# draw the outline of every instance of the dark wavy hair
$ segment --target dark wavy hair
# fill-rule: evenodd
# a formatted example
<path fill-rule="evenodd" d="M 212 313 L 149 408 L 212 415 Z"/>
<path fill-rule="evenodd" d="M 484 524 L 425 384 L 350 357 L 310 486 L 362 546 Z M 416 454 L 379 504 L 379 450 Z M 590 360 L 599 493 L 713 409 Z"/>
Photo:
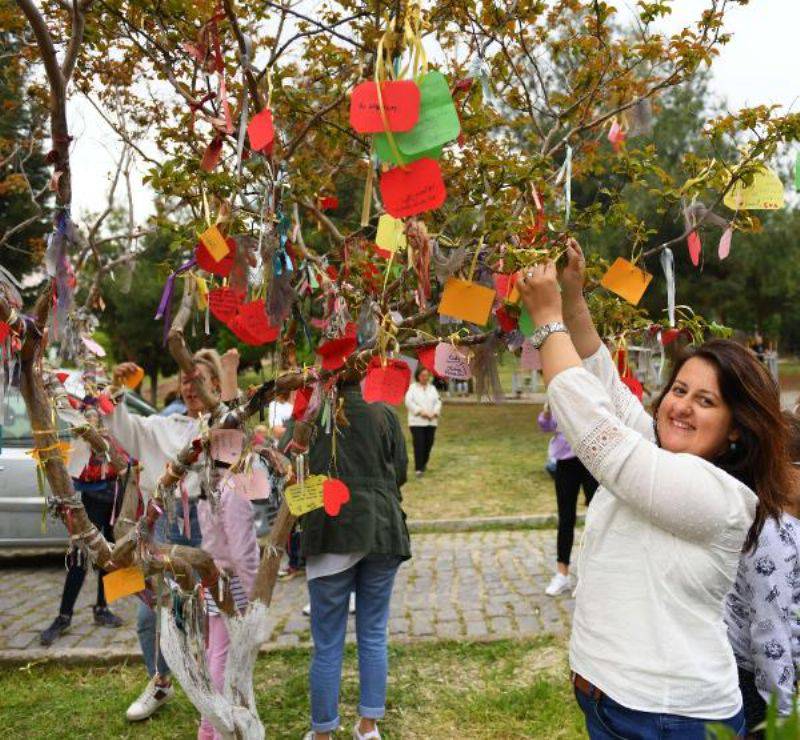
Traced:
<path fill-rule="evenodd" d="M 758 497 L 756 516 L 745 541 L 743 551 L 750 551 L 756 543 L 767 517 L 778 518 L 789 499 L 789 493 L 795 482 L 789 454 L 789 425 L 781 410 L 779 386 L 752 351 L 732 341 L 720 339 L 713 339 L 699 346 L 687 349 L 676 362 L 668 382 L 654 404 L 654 418 L 685 362 L 692 358 L 699 358 L 708 362 L 715 368 L 722 398 L 732 413 L 732 422 L 739 435 L 735 445 L 711 462 L 751 488 Z"/>
<path fill-rule="evenodd" d="M 422 372 L 428 372 L 432 379 L 434 374 L 424 365 L 420 362 L 416 367 L 414 373 L 414 377 L 415 381 L 419 381 L 419 378 Z"/>

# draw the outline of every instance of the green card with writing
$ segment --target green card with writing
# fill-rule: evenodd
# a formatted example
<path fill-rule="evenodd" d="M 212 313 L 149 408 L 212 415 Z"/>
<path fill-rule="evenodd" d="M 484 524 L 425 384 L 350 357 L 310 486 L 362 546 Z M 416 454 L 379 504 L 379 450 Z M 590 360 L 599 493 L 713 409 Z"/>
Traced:
<path fill-rule="evenodd" d="M 460 132 L 460 123 L 446 77 L 435 69 L 421 77 L 419 83 L 421 102 L 419 118 L 414 128 L 407 132 L 393 134 L 396 144 L 406 163 L 425 157 L 438 160 L 443 145 L 457 138 Z M 375 134 L 376 153 L 381 161 L 398 164 L 385 133 Z"/>

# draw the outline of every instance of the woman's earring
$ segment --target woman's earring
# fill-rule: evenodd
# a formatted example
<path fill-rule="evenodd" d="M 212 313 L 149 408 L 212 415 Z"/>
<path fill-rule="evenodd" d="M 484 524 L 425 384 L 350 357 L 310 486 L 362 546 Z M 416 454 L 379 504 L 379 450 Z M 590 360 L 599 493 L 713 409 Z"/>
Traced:
<path fill-rule="evenodd" d="M 729 450 L 732 454 L 736 452 L 738 448 L 736 442 L 737 441 L 731 441 L 730 445 Z"/>

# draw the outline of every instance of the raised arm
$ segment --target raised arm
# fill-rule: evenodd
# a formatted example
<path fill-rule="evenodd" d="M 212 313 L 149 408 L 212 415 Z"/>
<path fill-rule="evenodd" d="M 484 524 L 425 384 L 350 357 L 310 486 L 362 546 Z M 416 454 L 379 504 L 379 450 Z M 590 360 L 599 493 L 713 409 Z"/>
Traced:
<path fill-rule="evenodd" d="M 585 260 L 580 246 L 576 240 L 570 239 L 567 246 L 567 263 L 561 273 L 560 282 L 562 290 L 563 312 L 563 319 L 568 328 L 575 348 L 581 359 L 589 358 L 597 352 L 602 345 L 602 341 L 594 325 L 583 293 L 585 278 Z"/>

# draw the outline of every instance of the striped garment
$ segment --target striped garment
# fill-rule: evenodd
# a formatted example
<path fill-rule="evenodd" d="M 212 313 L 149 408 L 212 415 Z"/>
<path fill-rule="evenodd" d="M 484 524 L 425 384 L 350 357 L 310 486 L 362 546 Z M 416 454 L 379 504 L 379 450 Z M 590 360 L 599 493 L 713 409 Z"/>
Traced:
<path fill-rule="evenodd" d="M 237 575 L 230 575 L 228 583 L 231 590 L 236 608 L 240 613 L 244 612 L 249 602 L 248 596 L 244 587 Z M 221 613 L 209 588 L 203 588 L 207 614 L 210 616 L 220 616 Z"/>

